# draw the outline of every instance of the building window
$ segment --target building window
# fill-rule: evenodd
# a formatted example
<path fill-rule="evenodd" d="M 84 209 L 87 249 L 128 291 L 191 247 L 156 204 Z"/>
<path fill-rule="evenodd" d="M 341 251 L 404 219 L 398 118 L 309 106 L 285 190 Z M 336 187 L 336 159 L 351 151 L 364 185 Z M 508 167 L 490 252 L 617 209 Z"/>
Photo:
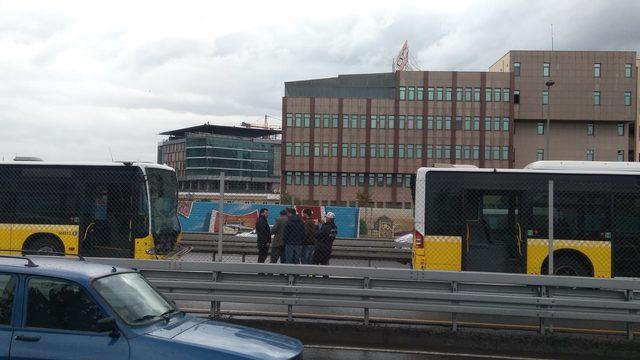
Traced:
<path fill-rule="evenodd" d="M 417 159 L 421 159 L 423 154 L 422 155 L 423 149 L 423 145 L 421 144 L 416 144 L 415 156 Z"/>
<path fill-rule="evenodd" d="M 395 115 L 389 115 L 388 118 L 388 128 L 390 129 L 394 129 L 395 125 Z"/>
<path fill-rule="evenodd" d="M 378 124 L 380 129 L 385 129 L 386 127 L 386 115 L 379 115 L 378 118 Z"/>
<path fill-rule="evenodd" d="M 296 113 L 295 116 L 295 127 L 301 127 L 302 125 L 302 114 Z"/>
<path fill-rule="evenodd" d="M 462 154 L 461 156 L 462 146 L 460 145 L 456 145 L 455 148 L 455 158 L 457 159 L 461 159 Z"/>
<path fill-rule="evenodd" d="M 472 99 L 472 88 L 465 88 L 465 101 L 469 101 L 469 103 Z"/>
<path fill-rule="evenodd" d="M 399 89 L 399 99 L 401 100 L 405 100 L 406 98 L 406 87 L 402 86 Z"/>
<path fill-rule="evenodd" d="M 537 125 L 537 134 L 539 135 L 543 135 L 544 133 L 544 128 L 545 126 L 543 122 L 538 122 Z"/>
<path fill-rule="evenodd" d="M 627 91 L 624 94 L 624 105 L 627 106 L 631 106 L 632 100 L 631 96 L 631 92 Z"/>
<path fill-rule="evenodd" d="M 338 148 L 337 143 L 332 143 L 331 146 L 331 156 L 335 158 L 336 157 L 338 156 Z"/>
<path fill-rule="evenodd" d="M 490 160 L 491 158 L 491 147 L 489 146 L 485 146 L 484 156 L 486 160 Z"/>
<path fill-rule="evenodd" d="M 437 159 L 442 159 L 442 145 L 436 145 L 436 154 L 435 154 Z"/>
<path fill-rule="evenodd" d="M 473 148 L 473 158 L 474 160 L 478 160 L 479 158 L 479 147 L 478 145 L 474 145 Z"/>
<path fill-rule="evenodd" d="M 308 172 L 304 172 L 303 175 L 303 185 L 309 185 L 309 174 Z"/>
<path fill-rule="evenodd" d="M 498 146 L 494 146 L 493 149 L 493 159 L 496 160 L 500 160 L 500 147 Z"/>
<path fill-rule="evenodd" d="M 310 144 L 308 143 L 304 143 L 303 146 L 303 156 L 307 157 L 310 156 Z"/>
<path fill-rule="evenodd" d="M 509 102 L 510 100 L 510 89 L 508 88 L 503 88 L 502 92 L 503 98 L 503 102 Z"/>
<path fill-rule="evenodd" d="M 407 115 L 407 129 L 414 129 L 414 116 L 412 115 Z"/>
<path fill-rule="evenodd" d="M 348 128 L 349 126 L 349 116 L 347 115 L 343 115 L 342 127 L 344 128 Z"/>
<path fill-rule="evenodd" d="M 544 160 L 544 149 L 537 149 L 536 152 L 536 161 L 540 161 Z"/>
<path fill-rule="evenodd" d="M 601 64 L 599 63 L 594 63 L 593 69 L 594 71 L 594 77 L 597 78 L 601 77 Z"/>
<path fill-rule="evenodd" d="M 292 154 L 292 144 L 290 143 L 286 143 L 285 148 L 285 153 L 287 156 L 291 156 Z"/>
<path fill-rule="evenodd" d="M 405 145 L 403 144 L 399 144 L 398 147 L 398 158 L 400 158 L 401 159 L 405 157 Z"/>
<path fill-rule="evenodd" d="M 499 88 L 494 88 L 494 99 L 492 99 L 496 102 L 500 102 L 501 100 L 501 89 Z"/>
<path fill-rule="evenodd" d="M 295 179 L 294 181 L 295 185 L 299 185 L 301 184 L 301 180 L 302 174 L 299 172 L 295 172 L 295 176 L 294 179 Z"/>
<path fill-rule="evenodd" d="M 494 131 L 499 131 L 500 129 L 500 117 L 494 117 L 493 128 Z"/>
<path fill-rule="evenodd" d="M 503 123 L 502 130 L 505 131 L 509 131 L 509 129 L 510 119 L 508 117 L 504 117 L 503 119 Z"/>
<path fill-rule="evenodd" d="M 427 159 L 432 159 L 433 157 L 433 145 L 427 144 L 426 147 L 426 155 Z"/>
<path fill-rule="evenodd" d="M 588 149 L 586 155 L 586 160 L 589 161 L 594 161 L 594 150 L 592 149 Z"/>
<path fill-rule="evenodd" d="M 620 136 L 624 136 L 625 124 L 623 123 L 618 123 L 617 126 L 617 135 Z"/>
<path fill-rule="evenodd" d="M 519 104 L 520 102 L 520 91 L 518 90 L 514 90 L 514 104 Z"/>
<path fill-rule="evenodd" d="M 421 101 L 424 100 L 424 87 L 417 87 L 417 100 Z"/>
<path fill-rule="evenodd" d="M 601 100 L 600 91 L 594 91 L 593 95 L 594 99 L 593 98 L 594 104 L 594 105 L 599 106 L 601 104 Z"/>
<path fill-rule="evenodd" d="M 350 173 L 349 176 L 349 185 L 353 187 L 356 186 L 356 174 L 354 173 Z"/>
<path fill-rule="evenodd" d="M 480 130 L 480 118 L 478 117 L 473 117 L 473 130 L 478 131 Z"/>
<path fill-rule="evenodd" d="M 480 102 L 481 98 L 481 89 L 479 88 L 474 88 L 474 101 L 476 102 Z"/>
<path fill-rule="evenodd" d="M 320 145 L 319 143 L 315 143 L 314 146 L 314 155 L 315 157 L 319 157 L 320 155 Z"/>
<path fill-rule="evenodd" d="M 443 123 L 442 120 L 442 116 L 436 116 L 436 129 L 438 130 L 442 130 Z"/>
<path fill-rule="evenodd" d="M 347 185 L 347 174 L 341 174 L 341 185 L 342 187 L 346 187 Z"/>
<path fill-rule="evenodd" d="M 414 145 L 412 144 L 407 144 L 406 147 L 407 147 L 407 151 L 406 156 L 408 159 L 412 159 L 414 156 Z"/>
<path fill-rule="evenodd" d="M 376 129 L 377 127 L 377 115 L 371 115 L 370 123 L 371 129 Z"/>
<path fill-rule="evenodd" d="M 485 102 L 491 102 L 492 96 L 492 89 L 490 88 L 486 88 L 485 91 Z"/>
<path fill-rule="evenodd" d="M 288 127 L 292 127 L 293 125 L 293 117 L 291 113 L 287 113 L 286 116 L 286 126 Z"/>
<path fill-rule="evenodd" d="M 327 143 L 322 143 L 322 156 L 326 157 L 329 156 L 329 144 Z"/>
<path fill-rule="evenodd" d="M 399 115 L 399 119 L 398 126 L 399 124 L 399 129 L 404 129 L 405 127 L 405 116 L 403 115 Z"/>
<path fill-rule="evenodd" d="M 359 173 L 358 176 L 358 185 L 362 186 L 363 185 L 365 184 L 365 174 L 361 173 Z"/>
<path fill-rule="evenodd" d="M 313 184 L 316 185 L 320 185 L 320 173 L 314 173 L 313 178 Z"/>
<path fill-rule="evenodd" d="M 428 101 L 434 101 L 434 88 L 432 87 L 428 87 L 427 92 L 427 97 Z"/>
<path fill-rule="evenodd" d="M 392 144 L 388 144 L 387 147 L 387 154 L 388 158 L 394 158 L 394 145 Z"/>
<path fill-rule="evenodd" d="M 360 158 L 365 158 L 366 156 L 366 144 L 359 144 L 359 154 Z"/>
<path fill-rule="evenodd" d="M 419 130 L 423 129 L 423 116 L 419 115 L 417 116 L 416 117 L 416 129 L 420 129 Z"/>
<path fill-rule="evenodd" d="M 354 158 L 357 157 L 357 145 L 356 143 L 352 143 L 351 145 L 350 143 L 350 157 Z"/>
<path fill-rule="evenodd" d="M 464 158 L 465 160 L 469 160 L 471 157 L 471 147 L 469 145 L 465 145 L 464 150 Z"/>
<path fill-rule="evenodd" d="M 415 100 L 415 87 L 411 86 L 412 87 L 408 87 L 408 100 L 412 101 Z"/>
<path fill-rule="evenodd" d="M 332 117 L 332 127 L 334 128 L 338 128 L 339 120 L 339 119 L 337 114 L 333 114 Z"/>
<path fill-rule="evenodd" d="M 393 178 L 392 174 L 386 174 L 386 186 L 391 187 L 393 184 Z"/>
<path fill-rule="evenodd" d="M 330 115 L 328 114 L 323 114 L 322 117 L 322 127 L 325 128 L 329 128 L 330 124 Z"/>
<path fill-rule="evenodd" d="M 445 145 L 445 149 L 444 153 L 445 159 L 450 159 L 451 157 L 451 145 Z"/>
<path fill-rule="evenodd" d="M 319 114 L 314 114 L 314 127 L 316 128 L 320 128 L 321 126 L 321 115 Z"/>
<path fill-rule="evenodd" d="M 485 117 L 485 131 L 491 131 L 491 118 L 489 117 Z"/>
<path fill-rule="evenodd" d="M 594 136 L 594 124 L 590 122 L 588 123 L 587 124 L 587 135 L 590 136 Z"/>
<path fill-rule="evenodd" d="M 464 130 L 469 131 L 471 130 L 471 117 L 467 117 L 469 116 L 465 117 L 464 126 Z"/>
<path fill-rule="evenodd" d="M 520 76 L 521 68 L 521 64 L 519 62 L 515 62 L 513 66 L 514 75 L 517 77 Z"/>
<path fill-rule="evenodd" d="M 360 128 L 362 129 L 366 129 L 367 125 L 367 119 L 366 115 L 360 115 Z"/>
<path fill-rule="evenodd" d="M 624 161 L 624 151 L 622 150 L 617 150 L 617 161 L 621 162 Z"/>
<path fill-rule="evenodd" d="M 458 130 L 462 130 L 463 128 L 462 121 L 462 117 L 458 116 L 457 116 L 455 120 L 455 129 Z"/>
<path fill-rule="evenodd" d="M 452 99 L 452 89 L 451 87 L 447 87 L 446 89 L 446 93 L 445 100 L 447 101 L 451 101 Z"/>
<path fill-rule="evenodd" d="M 351 128 L 358 128 L 358 115 L 351 115 Z"/>
<path fill-rule="evenodd" d="M 625 64 L 625 77 L 630 78 L 632 74 L 632 64 Z"/>
<path fill-rule="evenodd" d="M 287 185 L 291 185 L 292 183 L 292 174 L 291 172 L 287 172 L 286 175 L 286 183 Z"/>
<path fill-rule="evenodd" d="M 384 158 L 385 156 L 385 144 L 379 144 L 378 147 L 378 154 L 379 158 Z"/>
<path fill-rule="evenodd" d="M 456 101 L 463 101 L 463 89 L 461 87 L 457 87 L 456 90 Z"/>
<path fill-rule="evenodd" d="M 548 90 L 543 90 L 542 93 L 542 104 L 544 105 L 548 105 L 549 103 L 549 94 Z"/>
<path fill-rule="evenodd" d="M 544 63 L 543 66 L 543 76 L 545 77 L 549 77 L 550 75 L 550 63 Z"/>
<path fill-rule="evenodd" d="M 376 158 L 376 150 L 377 148 L 376 144 L 370 144 L 370 158 Z"/>
<path fill-rule="evenodd" d="M 348 157 L 349 149 L 349 144 L 344 144 L 343 142 L 342 146 L 342 150 L 341 155 L 343 157 Z"/>
<path fill-rule="evenodd" d="M 441 101 L 443 100 L 443 88 L 441 87 L 437 87 L 437 89 L 436 100 Z"/>
<path fill-rule="evenodd" d="M 503 146 L 502 149 L 502 159 L 504 160 L 508 160 L 509 158 L 509 147 L 507 146 Z"/>
<path fill-rule="evenodd" d="M 445 129 L 447 130 L 451 130 L 451 118 L 450 116 L 446 116 L 445 119 Z"/>
<path fill-rule="evenodd" d="M 309 128 L 310 126 L 310 114 L 306 113 L 304 115 L 304 127 Z"/>
<path fill-rule="evenodd" d="M 427 116 L 427 128 L 428 130 L 432 130 L 433 129 L 433 125 L 434 121 L 433 116 Z"/>

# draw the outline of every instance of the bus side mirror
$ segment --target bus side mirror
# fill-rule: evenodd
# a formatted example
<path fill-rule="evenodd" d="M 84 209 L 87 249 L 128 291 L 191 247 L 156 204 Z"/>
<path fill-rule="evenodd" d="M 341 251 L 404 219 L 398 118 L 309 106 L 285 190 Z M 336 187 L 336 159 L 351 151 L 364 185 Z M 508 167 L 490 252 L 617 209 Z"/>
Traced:
<path fill-rule="evenodd" d="M 147 216 L 138 214 L 132 220 L 132 230 L 131 228 L 132 233 L 135 238 L 143 238 L 148 236 L 148 229 L 149 229 L 148 225 Z"/>

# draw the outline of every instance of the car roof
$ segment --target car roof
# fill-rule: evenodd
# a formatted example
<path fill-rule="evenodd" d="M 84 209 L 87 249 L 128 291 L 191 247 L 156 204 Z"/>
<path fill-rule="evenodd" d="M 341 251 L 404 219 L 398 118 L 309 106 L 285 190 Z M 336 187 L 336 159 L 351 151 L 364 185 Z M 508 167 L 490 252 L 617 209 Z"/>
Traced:
<path fill-rule="evenodd" d="M 31 275 L 36 275 L 54 277 L 80 282 L 88 282 L 95 278 L 117 273 L 130 272 L 133 270 L 126 268 L 116 267 L 108 265 L 98 264 L 76 258 L 63 257 L 31 256 L 26 257 L 12 256 L 0 257 L 0 272 L 9 273 L 17 273 Z M 29 261 L 38 266 L 28 266 Z"/>

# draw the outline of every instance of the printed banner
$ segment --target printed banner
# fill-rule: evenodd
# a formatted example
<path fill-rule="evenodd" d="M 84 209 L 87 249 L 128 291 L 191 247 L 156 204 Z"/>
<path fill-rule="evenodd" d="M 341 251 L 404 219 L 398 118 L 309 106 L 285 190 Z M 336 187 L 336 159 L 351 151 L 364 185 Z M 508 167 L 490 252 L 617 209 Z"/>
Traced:
<path fill-rule="evenodd" d="M 224 227 L 223 229 L 223 233 L 228 234 L 235 234 L 250 231 L 255 229 L 257 219 L 258 219 L 258 210 L 244 214 L 232 214 L 224 213 L 223 220 Z M 219 211 L 214 209 L 211 213 L 211 218 L 208 232 L 219 232 Z"/>

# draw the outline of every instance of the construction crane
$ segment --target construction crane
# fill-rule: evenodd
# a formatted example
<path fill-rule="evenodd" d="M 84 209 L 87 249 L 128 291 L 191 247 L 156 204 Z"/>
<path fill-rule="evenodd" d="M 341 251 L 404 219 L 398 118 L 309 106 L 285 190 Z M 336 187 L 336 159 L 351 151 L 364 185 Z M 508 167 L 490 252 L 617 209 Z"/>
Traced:
<path fill-rule="evenodd" d="M 250 123 L 246 122 L 241 122 L 241 126 L 248 128 L 268 129 L 269 130 L 279 130 L 279 127 L 275 127 L 269 126 L 268 119 L 272 119 L 280 121 L 282 120 L 266 114 L 264 116 L 263 124 Z"/>
<path fill-rule="evenodd" d="M 420 69 L 420 67 L 417 62 L 413 55 L 409 52 L 408 41 L 405 41 L 398 54 L 393 60 L 392 65 L 392 72 L 399 71 L 416 71 Z"/>

